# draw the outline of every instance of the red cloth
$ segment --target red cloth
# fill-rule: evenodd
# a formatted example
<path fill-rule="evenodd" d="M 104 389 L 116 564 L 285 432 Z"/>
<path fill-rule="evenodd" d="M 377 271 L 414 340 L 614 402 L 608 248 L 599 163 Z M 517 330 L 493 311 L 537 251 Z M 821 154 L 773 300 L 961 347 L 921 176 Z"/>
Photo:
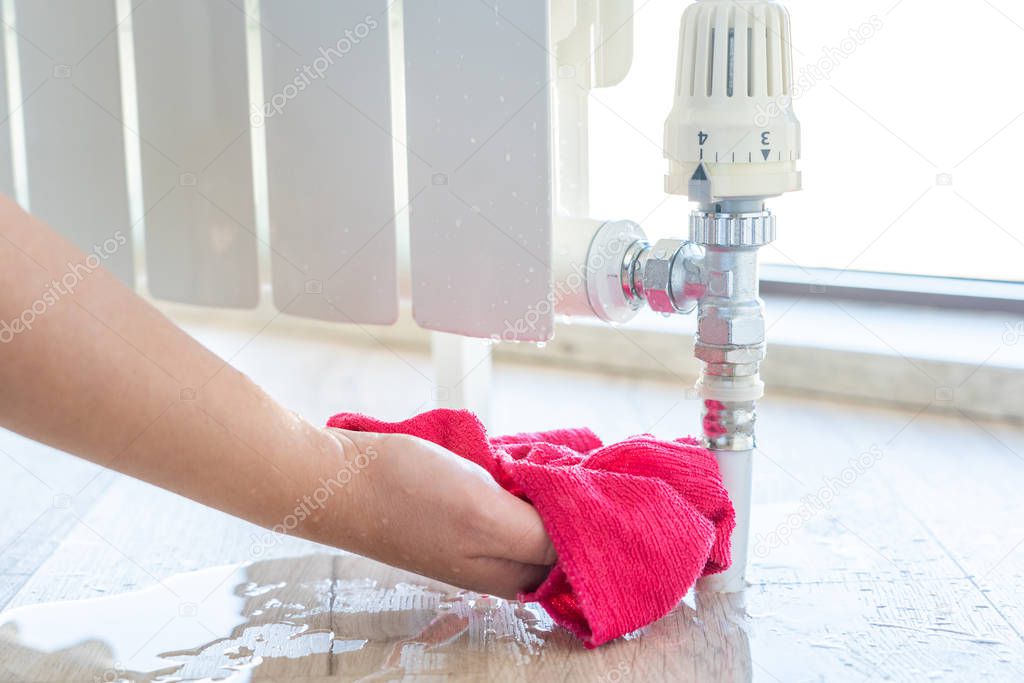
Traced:
<path fill-rule="evenodd" d="M 557 551 L 558 561 L 543 584 L 534 591 L 520 596 L 521 601 L 538 601 L 557 622 L 577 635 L 589 647 L 595 647 L 656 621 L 672 610 L 700 577 L 722 571 L 730 565 L 730 538 L 736 519 L 713 455 L 689 439 L 666 443 L 644 434 L 607 447 L 587 428 L 489 438 L 479 420 L 469 411 L 432 410 L 404 422 L 388 423 L 357 414 L 339 414 L 330 419 L 327 426 L 358 431 L 408 434 L 427 439 L 485 468 L 507 490 L 531 503 L 538 511 Z"/>

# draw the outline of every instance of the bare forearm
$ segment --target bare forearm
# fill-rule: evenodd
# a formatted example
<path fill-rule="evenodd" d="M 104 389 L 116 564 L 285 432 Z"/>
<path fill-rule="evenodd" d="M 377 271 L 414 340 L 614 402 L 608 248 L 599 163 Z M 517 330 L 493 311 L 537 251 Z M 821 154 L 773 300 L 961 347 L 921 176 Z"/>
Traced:
<path fill-rule="evenodd" d="M 295 499 L 307 493 L 318 472 L 335 472 L 340 450 L 335 442 L 270 399 L 248 379 L 192 339 L 101 268 L 89 269 L 98 259 L 82 253 L 7 200 L 0 197 L 0 253 L 3 265 L 0 281 L 0 352 L 3 356 L 0 372 L 0 425 L 85 458 L 267 526 L 276 524 L 295 507 Z"/>
<path fill-rule="evenodd" d="M 347 549 L 459 585 L 506 596 L 539 583 L 555 556 L 537 512 L 528 504 L 503 490 L 483 469 L 435 445 L 399 435 L 346 435 L 317 429 L 273 401 L 250 380 L 193 340 L 103 269 L 79 267 L 96 262 L 0 196 L 0 425 L 261 525 Z"/>

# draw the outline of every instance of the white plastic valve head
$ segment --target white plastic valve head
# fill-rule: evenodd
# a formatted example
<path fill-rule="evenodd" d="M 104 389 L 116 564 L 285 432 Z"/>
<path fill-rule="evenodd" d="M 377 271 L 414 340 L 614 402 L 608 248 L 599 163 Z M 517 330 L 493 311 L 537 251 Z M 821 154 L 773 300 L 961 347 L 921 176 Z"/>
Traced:
<path fill-rule="evenodd" d="M 687 195 L 694 201 L 772 197 L 800 189 L 801 177 L 796 165 L 800 157 L 800 125 L 793 111 L 793 68 L 790 18 L 787 9 L 773 0 L 699 0 L 685 10 L 681 28 L 674 107 L 665 125 L 665 157 L 670 161 L 665 190 L 672 194 Z"/>

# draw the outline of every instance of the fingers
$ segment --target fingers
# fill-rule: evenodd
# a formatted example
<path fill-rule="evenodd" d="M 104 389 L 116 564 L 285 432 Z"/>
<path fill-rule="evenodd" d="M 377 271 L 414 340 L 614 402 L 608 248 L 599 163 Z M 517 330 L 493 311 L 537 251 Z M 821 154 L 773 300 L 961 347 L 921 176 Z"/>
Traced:
<path fill-rule="evenodd" d="M 516 599 L 520 593 L 531 592 L 541 585 L 551 571 L 551 566 L 527 565 L 510 561 L 490 558 L 481 558 L 474 561 L 469 576 L 461 577 L 453 583 L 471 590 L 507 599 Z"/>
<path fill-rule="evenodd" d="M 537 589 L 547 578 L 552 570 L 551 566 L 524 565 L 519 583 L 518 592 L 531 592 Z"/>

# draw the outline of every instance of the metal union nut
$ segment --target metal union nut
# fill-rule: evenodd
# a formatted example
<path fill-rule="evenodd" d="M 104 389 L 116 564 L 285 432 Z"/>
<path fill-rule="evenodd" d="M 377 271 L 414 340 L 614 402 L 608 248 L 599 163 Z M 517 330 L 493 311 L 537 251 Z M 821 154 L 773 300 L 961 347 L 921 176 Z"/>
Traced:
<path fill-rule="evenodd" d="M 762 343 L 765 339 L 765 326 L 763 320 L 751 318 L 743 318 L 730 320 L 717 318 L 707 318 L 701 321 L 699 328 L 700 339 L 706 343 L 716 345 L 727 345 L 744 346 Z"/>
<path fill-rule="evenodd" d="M 733 214 L 712 214 L 705 212 L 693 212 L 690 219 L 691 240 L 699 244 L 729 248 L 759 247 L 774 242 L 776 235 L 776 218 L 769 211 L 757 213 Z"/>
<path fill-rule="evenodd" d="M 698 336 L 703 343 L 719 346 L 748 346 L 764 343 L 766 336 L 766 327 L 763 315 L 759 308 L 747 307 L 727 309 L 709 305 L 702 313 L 698 325 Z"/>
<path fill-rule="evenodd" d="M 745 365 L 758 363 L 764 360 L 766 356 L 766 346 L 762 344 L 756 346 L 732 348 L 724 347 L 708 346 L 698 341 L 695 347 L 695 357 L 705 363 Z"/>
<path fill-rule="evenodd" d="M 659 313 L 672 314 L 678 312 L 673 297 L 673 265 L 675 258 L 686 242 L 682 240 L 666 239 L 658 242 L 651 248 L 643 272 L 643 282 L 645 297 L 651 309 Z"/>

